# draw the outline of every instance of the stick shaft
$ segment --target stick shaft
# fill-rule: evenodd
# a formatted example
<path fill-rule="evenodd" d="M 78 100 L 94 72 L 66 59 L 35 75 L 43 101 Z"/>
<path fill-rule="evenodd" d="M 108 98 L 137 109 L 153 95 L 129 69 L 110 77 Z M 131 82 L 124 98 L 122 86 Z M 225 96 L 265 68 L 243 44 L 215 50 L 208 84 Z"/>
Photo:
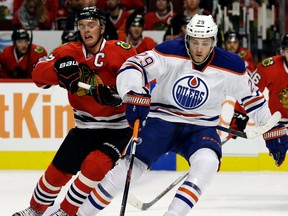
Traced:
<path fill-rule="evenodd" d="M 125 214 L 126 207 L 130 185 L 132 173 L 133 166 L 135 154 L 137 142 L 139 127 L 140 121 L 141 120 L 137 119 L 134 124 L 134 126 L 132 138 L 132 144 L 131 151 L 130 162 L 129 167 L 127 173 L 123 195 L 120 212 L 120 216 L 124 216 Z"/>

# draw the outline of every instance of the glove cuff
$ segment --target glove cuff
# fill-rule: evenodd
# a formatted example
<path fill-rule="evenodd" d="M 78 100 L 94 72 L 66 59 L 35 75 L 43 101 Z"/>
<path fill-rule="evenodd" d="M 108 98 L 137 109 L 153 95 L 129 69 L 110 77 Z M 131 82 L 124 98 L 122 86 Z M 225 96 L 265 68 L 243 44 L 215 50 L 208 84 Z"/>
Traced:
<path fill-rule="evenodd" d="M 141 106 L 150 106 L 151 100 L 151 96 L 147 94 L 138 94 L 132 91 L 128 92 L 130 93 L 127 93 L 126 101 L 127 103 L 136 105 Z"/>
<path fill-rule="evenodd" d="M 284 126 L 279 126 L 281 127 L 277 127 L 273 128 L 267 132 L 263 134 L 264 141 L 265 140 L 270 140 L 281 137 L 285 135 L 287 135 L 287 128 Z"/>

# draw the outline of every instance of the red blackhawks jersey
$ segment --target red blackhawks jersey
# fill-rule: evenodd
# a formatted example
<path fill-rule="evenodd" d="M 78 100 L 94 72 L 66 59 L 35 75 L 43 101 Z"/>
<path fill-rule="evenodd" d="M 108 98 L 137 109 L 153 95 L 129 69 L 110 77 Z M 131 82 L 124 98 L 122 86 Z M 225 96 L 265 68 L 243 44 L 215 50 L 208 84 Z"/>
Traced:
<path fill-rule="evenodd" d="M 269 107 L 272 113 L 280 111 L 282 115 L 281 123 L 288 123 L 288 69 L 285 64 L 283 56 L 279 55 L 264 59 L 263 61 L 258 64 L 257 70 L 253 76 L 253 80 L 258 87 L 259 87 L 260 91 L 264 91 L 265 87 L 269 90 Z"/>
<path fill-rule="evenodd" d="M 168 13 L 164 16 L 160 16 L 157 12 L 153 11 L 152 12 L 148 12 L 145 16 L 144 20 L 145 26 L 145 30 L 166 30 L 168 27 L 170 23 L 171 18 L 176 14 L 175 12 L 169 13 Z"/>
<path fill-rule="evenodd" d="M 148 37 L 144 37 L 137 45 L 131 45 L 136 48 L 137 52 L 137 53 L 141 53 L 146 51 L 149 50 L 153 49 L 157 44 L 152 38 Z M 131 44 L 129 40 L 126 41 Z"/>
<path fill-rule="evenodd" d="M 35 83 L 38 87 L 46 88 L 52 85 L 58 85 L 58 79 L 56 71 L 54 69 L 54 64 L 56 60 L 65 56 L 72 56 L 79 64 L 81 70 L 80 77 L 81 82 L 84 82 L 94 86 L 101 84 L 112 86 L 116 86 L 116 76 L 119 69 L 126 59 L 136 54 L 136 50 L 127 43 L 113 40 L 108 41 L 104 40 L 101 45 L 100 51 L 95 55 L 87 53 L 86 50 L 81 42 L 72 42 L 61 46 L 55 49 L 47 59 L 38 63 L 33 71 L 32 76 Z M 97 103 L 92 96 L 89 95 L 89 91 L 79 88 L 77 92 L 73 94 L 68 92 L 68 96 L 69 102 L 74 111 L 74 115 L 77 127 L 80 128 L 108 128 L 112 129 L 129 127 L 125 115 L 125 104 L 118 107 L 104 106 Z"/>
<path fill-rule="evenodd" d="M 256 69 L 256 68 L 253 57 L 250 51 L 247 49 L 243 47 L 240 47 L 239 52 L 238 50 L 238 54 L 242 59 L 245 63 L 245 66 L 248 71 L 249 75 L 253 74 L 253 73 Z"/>
<path fill-rule="evenodd" d="M 47 56 L 47 52 L 46 51 L 42 46 L 37 46 L 39 45 L 32 44 L 30 53 L 28 52 L 23 56 L 20 58 L 17 57 L 15 47 L 13 46 L 9 46 L 4 48 L 2 53 L 0 53 L 0 78 L 31 78 L 31 75 L 33 68 L 41 57 Z"/>

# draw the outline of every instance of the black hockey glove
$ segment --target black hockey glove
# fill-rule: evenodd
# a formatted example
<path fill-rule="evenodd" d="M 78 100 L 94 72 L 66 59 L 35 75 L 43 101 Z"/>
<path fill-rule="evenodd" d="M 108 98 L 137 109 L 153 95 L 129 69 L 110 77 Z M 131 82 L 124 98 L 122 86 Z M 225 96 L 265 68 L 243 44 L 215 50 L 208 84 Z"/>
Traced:
<path fill-rule="evenodd" d="M 58 59 L 54 64 L 54 68 L 56 71 L 58 76 L 59 82 L 59 86 L 66 89 L 71 93 L 73 94 L 73 93 L 77 92 L 78 88 L 78 83 L 80 80 L 80 73 L 79 75 L 80 69 L 78 63 L 73 57 L 69 56 L 65 56 L 65 57 Z"/>
<path fill-rule="evenodd" d="M 263 137 L 266 143 L 266 146 L 269 150 L 270 155 L 272 156 L 275 161 L 276 166 L 281 166 L 285 159 L 287 150 L 288 148 L 288 140 L 287 131 L 286 127 L 282 124 L 279 124 L 267 132 L 263 134 Z"/>
<path fill-rule="evenodd" d="M 122 100 L 118 93 L 117 92 L 116 88 L 113 86 L 108 86 L 100 84 L 97 86 L 95 86 L 90 89 L 90 94 L 93 96 L 97 103 L 102 104 L 100 105 L 115 106 L 113 107 L 118 106 L 122 104 Z"/>
<path fill-rule="evenodd" d="M 246 115 L 246 114 L 235 111 L 234 112 L 234 113 L 230 123 L 230 129 L 231 129 L 239 131 L 244 131 L 244 130 L 246 127 L 247 123 L 249 120 L 249 116 Z M 235 139 L 238 137 L 236 136 L 231 137 L 234 139 Z"/>

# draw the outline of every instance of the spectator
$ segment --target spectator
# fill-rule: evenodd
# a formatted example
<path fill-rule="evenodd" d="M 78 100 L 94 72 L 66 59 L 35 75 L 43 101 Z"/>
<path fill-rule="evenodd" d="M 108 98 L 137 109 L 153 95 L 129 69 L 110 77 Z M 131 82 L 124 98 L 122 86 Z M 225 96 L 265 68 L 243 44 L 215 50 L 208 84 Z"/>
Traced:
<path fill-rule="evenodd" d="M 126 22 L 126 31 L 127 35 L 126 39 L 122 39 L 137 49 L 137 53 L 141 53 L 151 49 L 155 47 L 157 44 L 152 38 L 148 37 L 143 37 L 142 32 L 143 34 L 144 28 L 144 20 L 142 15 L 138 14 L 131 14 L 128 18 Z M 121 38 L 118 39 L 122 40 Z"/>
<path fill-rule="evenodd" d="M 55 29 L 60 30 L 73 30 L 74 28 L 75 15 L 77 12 L 78 11 L 82 9 L 82 0 L 68 0 L 66 1 L 65 2 L 64 7 L 59 10 L 58 10 L 55 21 Z M 69 22 L 68 20 L 69 18 Z"/>
<path fill-rule="evenodd" d="M 170 23 L 171 18 L 176 15 L 175 11 L 174 13 L 171 7 L 172 3 L 171 0 L 154 0 L 155 6 L 155 10 L 153 11 L 148 12 L 145 16 L 144 20 L 145 24 L 145 30 L 167 30 L 168 27 Z"/>
<path fill-rule="evenodd" d="M 123 9 L 124 10 L 130 13 L 132 13 L 136 10 L 140 8 L 145 8 L 145 5 L 143 0 L 121 0 L 120 3 Z"/>
<path fill-rule="evenodd" d="M 72 42 L 79 41 L 78 34 L 78 33 L 73 30 L 64 30 L 61 37 L 62 43 L 63 44 L 70 42 Z"/>
<path fill-rule="evenodd" d="M 23 29 L 18 30 L 13 30 L 12 37 L 13 45 L 6 47 L 0 55 L 0 66 L 1 64 L 0 73 L 0 78 L 31 78 L 31 73 L 35 64 L 36 64 L 41 57 L 47 56 L 46 50 L 41 46 L 33 44 L 29 35 L 27 31 Z"/>
<path fill-rule="evenodd" d="M 8 0 L 4 1 L 0 1 L 0 20 L 1 24 L 0 26 L 0 30 L 11 30 L 11 26 L 13 15 L 13 0 Z"/>
<path fill-rule="evenodd" d="M 122 38 L 125 37 L 125 29 L 126 21 L 130 13 L 124 10 L 120 7 L 120 1 L 118 0 L 106 0 L 108 16 L 114 27 L 117 31 L 118 35 L 118 38 Z"/>
<path fill-rule="evenodd" d="M 51 20 L 50 20 L 48 12 L 45 6 L 42 1 L 43 0 L 24 0 L 19 9 L 15 12 L 12 23 L 15 28 L 18 29 L 23 28 L 23 29 L 44 30 L 50 30 L 51 28 Z"/>
<path fill-rule="evenodd" d="M 184 0 L 183 2 L 183 6 L 184 10 L 183 13 L 180 13 L 176 15 L 171 19 L 171 23 L 169 28 L 168 29 L 165 33 L 164 38 L 164 40 L 172 40 L 185 37 L 184 36 L 182 31 L 181 33 L 181 29 L 183 22 L 183 20 L 187 18 L 187 19 L 192 18 L 195 14 L 202 15 L 210 15 L 210 12 L 199 7 L 200 1 L 201 0 Z"/>
<path fill-rule="evenodd" d="M 47 9 L 49 18 L 51 21 L 52 25 L 51 29 L 55 29 L 55 22 L 57 15 L 57 13 L 60 7 L 60 4 L 58 0 L 42 0 L 43 4 L 44 4 L 46 9 Z M 20 8 L 24 1 L 25 0 L 14 0 L 13 5 L 14 11 L 16 11 Z"/>

